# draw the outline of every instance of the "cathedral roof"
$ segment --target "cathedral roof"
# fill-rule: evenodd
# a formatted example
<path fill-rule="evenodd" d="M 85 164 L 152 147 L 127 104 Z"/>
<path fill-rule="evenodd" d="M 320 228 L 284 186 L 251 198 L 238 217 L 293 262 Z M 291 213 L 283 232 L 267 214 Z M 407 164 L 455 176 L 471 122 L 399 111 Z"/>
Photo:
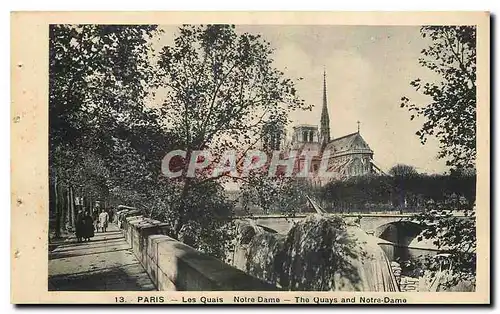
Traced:
<path fill-rule="evenodd" d="M 317 152 L 319 154 L 321 151 L 321 147 L 320 143 L 316 142 L 298 142 L 293 145 L 292 144 L 292 149 L 298 151 L 299 153 L 300 154 L 307 151 Z"/>
<path fill-rule="evenodd" d="M 373 154 L 373 152 L 369 146 L 359 133 L 355 132 L 356 133 L 349 134 L 342 137 L 331 140 L 325 147 L 325 151 L 330 151 L 330 155 L 337 155 L 352 152 L 368 153 Z"/>
<path fill-rule="evenodd" d="M 293 129 L 304 128 L 318 129 L 318 126 L 317 125 L 309 124 L 301 124 L 293 126 Z"/>

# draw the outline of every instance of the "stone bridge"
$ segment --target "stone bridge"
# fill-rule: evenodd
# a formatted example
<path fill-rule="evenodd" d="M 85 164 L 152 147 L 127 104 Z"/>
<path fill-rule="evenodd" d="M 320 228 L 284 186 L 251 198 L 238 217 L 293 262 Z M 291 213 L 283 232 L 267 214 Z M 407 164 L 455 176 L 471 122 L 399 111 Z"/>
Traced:
<path fill-rule="evenodd" d="M 420 255 L 435 254 L 439 251 L 437 247 L 433 245 L 431 240 L 417 241 L 416 238 L 422 231 L 425 226 L 411 220 L 412 214 L 371 213 L 370 213 L 351 213 L 340 215 L 348 221 L 354 221 L 367 233 L 379 238 L 379 244 L 392 260 L 398 257 L 404 260 L 411 256 L 415 257 Z M 266 215 L 242 217 L 238 217 L 238 219 L 252 219 L 258 225 L 262 227 L 271 229 L 281 234 L 287 234 L 295 222 L 303 219 L 314 213 L 297 215 L 293 218 L 282 215 Z"/>
<path fill-rule="evenodd" d="M 423 226 L 411 220 L 412 214 L 371 213 L 350 213 L 340 215 L 348 221 L 356 222 L 365 232 L 379 238 L 379 244 L 384 250 L 389 258 L 393 260 L 398 257 L 406 259 L 409 255 L 414 256 L 425 254 L 435 254 L 438 250 L 427 245 L 424 249 L 419 245 L 412 244 L 417 236 L 422 232 Z M 306 218 L 313 213 L 297 215 L 293 218 L 281 215 L 265 215 L 246 217 L 239 217 L 239 219 L 252 219 L 258 225 L 262 227 L 271 229 L 281 234 L 286 234 L 292 227 L 295 222 Z"/>
<path fill-rule="evenodd" d="M 379 236 L 390 224 L 410 223 L 411 214 L 395 214 L 373 213 L 368 214 L 364 213 L 356 214 L 355 212 L 350 214 L 342 214 L 341 216 L 347 220 L 351 220 L 353 221 L 359 219 L 359 223 L 361 228 L 368 233 L 372 233 L 376 236 Z M 303 214 L 297 215 L 293 218 L 282 215 L 257 215 L 245 217 L 238 217 L 238 219 L 251 219 L 255 221 L 257 225 L 258 225 L 272 229 L 281 234 L 286 234 L 291 228 L 294 221 L 300 221 L 313 213 L 309 214 Z"/>

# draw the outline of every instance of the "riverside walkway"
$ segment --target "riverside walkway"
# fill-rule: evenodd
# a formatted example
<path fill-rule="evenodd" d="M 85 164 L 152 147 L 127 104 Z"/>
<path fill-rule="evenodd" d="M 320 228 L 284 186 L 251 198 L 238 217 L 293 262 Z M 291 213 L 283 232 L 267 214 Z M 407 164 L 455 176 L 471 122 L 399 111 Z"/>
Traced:
<path fill-rule="evenodd" d="M 106 233 L 96 233 L 90 242 L 84 242 L 78 243 L 74 237 L 55 248 L 48 256 L 48 290 L 53 291 L 151 291 L 156 289 L 146 272 L 134 255 L 119 229 L 111 223 Z"/>

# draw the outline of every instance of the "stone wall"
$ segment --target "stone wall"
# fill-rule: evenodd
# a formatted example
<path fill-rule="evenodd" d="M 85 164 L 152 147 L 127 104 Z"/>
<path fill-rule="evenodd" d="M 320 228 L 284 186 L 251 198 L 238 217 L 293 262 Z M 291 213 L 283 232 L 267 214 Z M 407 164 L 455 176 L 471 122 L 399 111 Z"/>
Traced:
<path fill-rule="evenodd" d="M 117 217 L 125 238 L 135 255 L 147 272 L 158 290 L 201 291 L 266 291 L 279 290 L 276 286 L 252 276 L 215 258 L 198 251 L 191 247 L 168 236 L 170 230 L 167 224 L 138 215 L 127 215 L 127 212 L 120 212 Z"/>

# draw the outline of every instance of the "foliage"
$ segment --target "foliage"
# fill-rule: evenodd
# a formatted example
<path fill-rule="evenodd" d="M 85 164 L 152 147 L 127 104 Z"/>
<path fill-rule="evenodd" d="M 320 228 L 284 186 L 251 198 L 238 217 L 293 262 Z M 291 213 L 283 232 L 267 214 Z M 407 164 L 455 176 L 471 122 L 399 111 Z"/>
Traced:
<path fill-rule="evenodd" d="M 269 151 L 273 150 L 275 151 L 285 148 L 282 145 L 284 138 L 285 140 L 286 134 L 283 125 L 278 121 L 269 121 L 264 124 L 261 131 L 262 137 L 262 146 L 264 150 Z"/>
<path fill-rule="evenodd" d="M 424 144 L 429 136 L 435 136 L 441 144 L 438 158 L 447 158 L 447 165 L 453 167 L 450 178 L 455 179 L 455 187 L 463 188 L 468 192 L 463 194 L 452 194 L 450 198 L 442 198 L 451 194 L 435 189 L 435 192 L 440 194 L 441 198 L 438 202 L 428 203 L 423 212 L 416 214 L 414 218 L 427 226 L 423 234 L 424 238 L 433 240 L 435 245 L 451 253 L 450 257 L 452 264 L 451 278 L 447 279 L 447 285 L 455 286 L 459 281 L 475 279 L 476 270 L 475 256 L 476 240 L 475 211 L 475 173 L 471 175 L 475 168 L 476 150 L 476 28 L 472 26 L 423 26 L 421 30 L 422 37 L 430 39 L 430 46 L 422 51 L 422 56 L 419 60 L 420 65 L 433 71 L 441 79 L 434 83 L 424 82 L 420 79 L 412 80 L 411 85 L 432 99 L 432 103 L 422 106 L 415 105 L 406 97 L 402 98 L 401 107 L 407 107 L 412 114 L 411 119 L 417 116 L 423 116 L 426 120 L 421 129 L 416 133 Z M 427 259 L 426 267 L 435 272 L 435 261 Z M 461 219 L 454 216 L 453 211 L 463 213 L 468 219 Z M 457 182 L 456 178 L 469 178 L 464 182 Z"/>
<path fill-rule="evenodd" d="M 397 164 L 390 169 L 388 173 L 392 176 L 393 190 L 393 194 L 397 199 L 397 204 L 401 205 L 406 207 L 408 200 L 408 196 L 406 192 L 407 188 L 406 189 L 405 185 L 410 179 L 416 177 L 418 174 L 416 170 L 413 166 L 401 164 Z"/>
<path fill-rule="evenodd" d="M 452 287 L 457 285 L 461 282 L 475 282 L 476 268 L 476 226 L 475 207 L 474 203 L 463 197 L 452 195 L 443 202 L 438 203 L 434 202 L 429 203 L 425 210 L 417 214 L 411 218 L 426 226 L 422 233 L 417 239 L 418 241 L 429 240 L 440 250 L 450 254 L 447 260 L 447 264 L 450 270 L 450 277 L 443 283 L 445 286 Z M 439 269 L 438 260 L 433 257 L 426 256 L 420 262 L 423 266 L 423 268 L 429 270 L 434 276 Z"/>
<path fill-rule="evenodd" d="M 454 167 L 467 168 L 474 167 L 476 155 L 476 28 L 472 26 L 423 26 L 421 30 L 422 37 L 430 39 L 430 46 L 422 51 L 422 56 L 419 60 L 420 65 L 433 71 L 441 79 L 436 82 L 426 82 L 418 78 L 412 81 L 411 85 L 416 89 L 432 99 L 430 103 L 420 106 L 412 102 L 406 97 L 402 97 L 401 107 L 405 107 L 412 113 L 411 120 L 421 115 L 426 120 L 420 130 L 416 132 L 423 145 L 429 136 L 435 136 L 440 142 L 440 149 L 439 158 L 447 158 L 447 164 Z"/>
<path fill-rule="evenodd" d="M 146 54 L 149 47 L 147 39 L 154 34 L 155 26 L 74 25 L 52 25 L 50 29 L 49 100 L 50 136 L 51 149 L 63 144 L 73 145 L 82 149 L 91 148 L 103 153 L 110 148 L 111 135 L 107 131 L 127 124 L 146 120 L 144 115 L 149 114 L 144 110 L 143 101 L 147 94 L 146 87 L 151 75 Z"/>
<path fill-rule="evenodd" d="M 426 205 L 428 200 L 443 201 L 447 195 L 456 194 L 471 200 L 475 199 L 476 176 L 473 172 L 453 171 L 449 174 L 443 175 L 414 174 L 402 176 L 377 176 L 373 175 L 353 177 L 343 181 L 332 181 L 320 188 L 316 188 L 299 178 L 268 178 L 260 176 L 251 176 L 247 179 L 250 184 L 244 184 L 240 191 L 241 206 L 245 215 L 258 213 L 281 214 L 292 216 L 300 212 L 311 212 L 306 196 L 311 197 L 325 209 L 331 212 L 344 212 L 349 211 L 364 212 L 404 210 L 413 212 L 423 209 Z"/>
<path fill-rule="evenodd" d="M 262 232 L 260 233 L 254 234 L 252 239 L 248 246 L 246 254 L 246 272 L 256 277 L 281 286 L 285 277 L 283 265 L 286 257 L 284 244 L 287 236 L 276 233 Z"/>
<path fill-rule="evenodd" d="M 167 127 L 175 131 L 184 142 L 184 147 L 188 150 L 201 149 L 211 147 L 221 152 L 232 149 L 247 149 L 254 145 L 263 127 L 269 120 L 278 121 L 285 125 L 288 121 L 288 111 L 308 108 L 298 96 L 292 80 L 284 77 L 283 73 L 272 66 L 273 61 L 272 57 L 273 51 L 269 44 L 258 35 L 246 33 L 238 34 L 233 25 L 186 25 L 180 28 L 173 46 L 164 47 L 159 58 L 158 85 L 166 88 L 164 103 L 162 110 Z"/>
<path fill-rule="evenodd" d="M 260 139 L 262 127 L 271 121 L 278 121 L 284 125 L 288 122 L 288 111 L 307 108 L 297 94 L 292 80 L 285 77 L 282 72 L 273 67 L 273 48 L 259 36 L 247 33 L 239 34 L 232 25 L 185 25 L 180 28 L 173 45 L 164 47 L 158 58 L 158 73 L 154 82 L 163 93 L 163 106 L 160 108 L 165 128 L 180 140 L 182 148 L 188 152 L 185 161 L 189 161 L 193 150 L 210 149 L 213 157 L 211 166 L 218 162 L 225 151 L 237 151 L 241 153 L 237 161 L 239 166 L 246 152 L 253 148 Z M 196 218 L 194 199 L 187 197 L 191 190 L 200 189 L 213 181 L 226 182 L 227 177 L 231 177 L 229 171 L 213 177 L 207 172 L 200 172 L 196 178 L 182 176 L 175 180 L 181 190 L 180 196 L 174 206 L 178 213 L 175 228 L 177 233 L 190 220 Z M 188 163 L 184 162 L 184 171 Z"/>
<path fill-rule="evenodd" d="M 378 271 L 383 272 L 387 275 L 389 271 L 388 265 L 378 265 L 374 268 L 373 263 L 386 263 L 385 254 L 375 242 L 369 243 L 359 237 L 367 234 L 356 227 L 348 227 L 343 219 L 337 216 L 328 216 L 312 215 L 307 218 L 294 224 L 286 236 L 281 234 L 265 232 L 257 226 L 252 227 L 254 232 L 246 232 L 240 243 L 243 244 L 247 242 L 245 270 L 252 275 L 277 285 L 286 290 L 293 291 L 305 291 L 360 290 L 367 287 L 375 289 L 381 289 L 380 275 L 385 276 L 381 273 L 373 273 Z M 390 288 L 386 281 L 382 288 Z"/>
<path fill-rule="evenodd" d="M 328 203 L 331 210 L 348 209 L 362 210 L 370 204 L 375 204 L 382 205 L 390 202 L 392 189 L 390 179 L 389 177 L 379 176 L 364 176 L 362 177 L 354 177 L 344 181 L 332 181 L 330 182 L 322 188 L 322 198 Z"/>
<path fill-rule="evenodd" d="M 110 163 L 116 158 L 114 140 L 123 138 L 122 132 L 133 128 L 144 121 L 154 113 L 145 109 L 143 105 L 147 85 L 151 72 L 147 70 L 147 59 L 145 55 L 149 48 L 148 39 L 154 35 L 156 26 L 77 25 L 51 25 L 49 29 L 49 172 L 51 185 L 67 189 L 74 188 L 75 196 L 85 196 L 86 206 L 90 206 L 89 199 L 108 197 L 112 189 L 111 182 L 116 175 L 113 171 L 117 165 Z M 61 220 L 62 201 L 58 195 L 52 203 L 51 211 L 57 213 L 57 220 Z"/>
<path fill-rule="evenodd" d="M 252 173 L 247 179 L 246 183 L 241 186 L 240 193 L 242 201 L 243 209 L 247 214 L 254 213 L 257 211 L 255 207 L 260 211 L 267 214 L 282 214 L 292 216 L 306 209 L 308 204 L 306 196 L 311 195 L 312 190 L 305 181 L 295 178 L 290 178 L 282 176 L 278 176 L 270 178 L 263 175 L 255 175 Z"/>
<path fill-rule="evenodd" d="M 272 48 L 257 35 L 237 33 L 232 25 L 182 26 L 173 45 L 164 48 L 158 57 L 154 52 L 152 43 L 161 33 L 154 25 L 51 25 L 50 30 L 49 98 L 50 136 L 50 179 L 52 184 L 74 187 L 87 198 L 97 197 L 140 208 L 153 218 L 162 220 L 170 225 L 174 236 L 184 239 L 196 248 L 218 257 L 234 235 L 233 227 L 228 221 L 232 214 L 233 204 L 225 199 L 221 178 L 202 177 L 191 179 L 182 177 L 178 180 L 169 180 L 161 175 L 161 162 L 166 152 L 178 149 L 189 151 L 211 147 L 216 152 L 231 148 L 251 147 L 259 138 L 256 132 L 266 121 L 286 121 L 288 111 L 304 107 L 303 102 L 297 97 L 293 82 L 272 66 Z M 161 90 L 166 90 L 163 107 L 148 106 L 154 95 L 161 95 Z M 51 209 L 60 215 L 60 209 Z"/>
<path fill-rule="evenodd" d="M 422 210 L 426 205 L 428 200 L 439 202 L 444 200 L 447 195 L 455 194 L 464 197 L 469 200 L 475 200 L 476 175 L 472 173 L 466 173 L 454 171 L 447 175 L 438 175 L 416 174 L 409 176 L 367 176 L 351 178 L 345 181 L 332 181 L 323 187 L 321 197 L 326 203 L 330 211 L 346 210 L 365 211 L 376 211 L 382 208 L 389 210 L 395 210 L 399 208 L 405 208 L 409 210 Z"/>
<path fill-rule="evenodd" d="M 184 218 L 186 222 L 178 232 L 179 239 L 189 239 L 190 243 L 186 243 L 200 250 L 218 258 L 222 258 L 228 248 L 234 236 L 234 228 L 231 218 L 233 214 L 233 204 L 226 200 L 222 186 L 215 182 L 209 182 L 203 185 L 193 186 L 186 195 L 184 200 L 185 204 L 189 204 L 189 211 L 185 211 L 189 216 Z M 172 212 L 163 211 L 161 220 L 168 222 L 175 227 L 175 223 L 179 220 L 180 211 L 175 207 L 176 203 L 171 203 Z"/>
<path fill-rule="evenodd" d="M 52 25 L 50 29 L 49 100 L 49 120 L 50 166 L 52 174 L 59 173 L 59 180 L 78 185 L 92 186 L 91 177 L 100 177 L 103 183 L 117 175 L 116 171 L 111 174 L 109 170 L 115 170 L 121 165 L 115 162 L 121 142 L 128 141 L 122 145 L 134 146 L 146 140 L 143 131 L 148 128 L 158 133 L 154 128 L 154 112 L 145 109 L 143 102 L 147 94 L 147 82 L 151 75 L 146 54 L 149 48 L 148 39 L 153 36 L 156 27 L 152 26 L 75 25 Z M 138 138 L 131 138 L 128 133 L 135 132 Z M 89 167 L 94 167 L 95 171 L 89 171 Z M 128 159 L 123 156 L 122 161 Z"/>
<path fill-rule="evenodd" d="M 289 232 L 285 242 L 286 258 L 283 266 L 286 277 L 281 285 L 289 290 L 316 291 L 328 291 L 341 289 L 337 280 L 338 276 L 355 284 L 360 281 L 359 273 L 352 263 L 353 259 L 362 258 L 363 255 L 355 239 L 348 235 L 345 222 L 342 218 L 336 216 L 327 218 L 323 217 L 311 216 L 293 227 Z"/>
<path fill-rule="evenodd" d="M 174 223 L 167 217 L 174 217 L 179 214 L 172 205 L 180 193 L 180 189 L 160 176 L 161 161 L 166 151 L 180 148 L 174 133 L 166 131 L 162 126 L 160 112 L 146 106 L 154 70 L 148 56 L 151 52 L 151 39 L 156 33 L 155 26 L 53 25 L 51 29 L 50 131 L 51 157 L 50 168 L 57 180 L 71 186 L 82 187 L 76 191 L 85 194 L 86 198 L 92 197 L 92 193 L 116 203 L 123 203 L 140 208 L 153 218 L 162 218 L 174 228 Z M 204 192 L 211 193 L 209 189 L 195 195 L 200 200 L 208 200 L 193 219 L 209 219 L 220 213 L 209 206 L 220 206 L 220 190 L 214 198 L 207 198 Z M 201 222 L 202 228 L 214 228 L 214 234 L 222 230 L 217 222 L 211 223 Z M 222 248 L 226 241 L 213 241 L 215 253 Z M 211 235 L 204 235 L 198 238 L 196 245 L 206 245 L 205 239 Z M 224 204 L 224 215 L 229 216 L 228 204 Z"/>
<path fill-rule="evenodd" d="M 414 166 L 402 164 L 396 164 L 395 166 L 391 167 L 391 168 L 388 172 L 390 176 L 397 177 L 409 177 L 414 176 L 418 174 Z"/>

